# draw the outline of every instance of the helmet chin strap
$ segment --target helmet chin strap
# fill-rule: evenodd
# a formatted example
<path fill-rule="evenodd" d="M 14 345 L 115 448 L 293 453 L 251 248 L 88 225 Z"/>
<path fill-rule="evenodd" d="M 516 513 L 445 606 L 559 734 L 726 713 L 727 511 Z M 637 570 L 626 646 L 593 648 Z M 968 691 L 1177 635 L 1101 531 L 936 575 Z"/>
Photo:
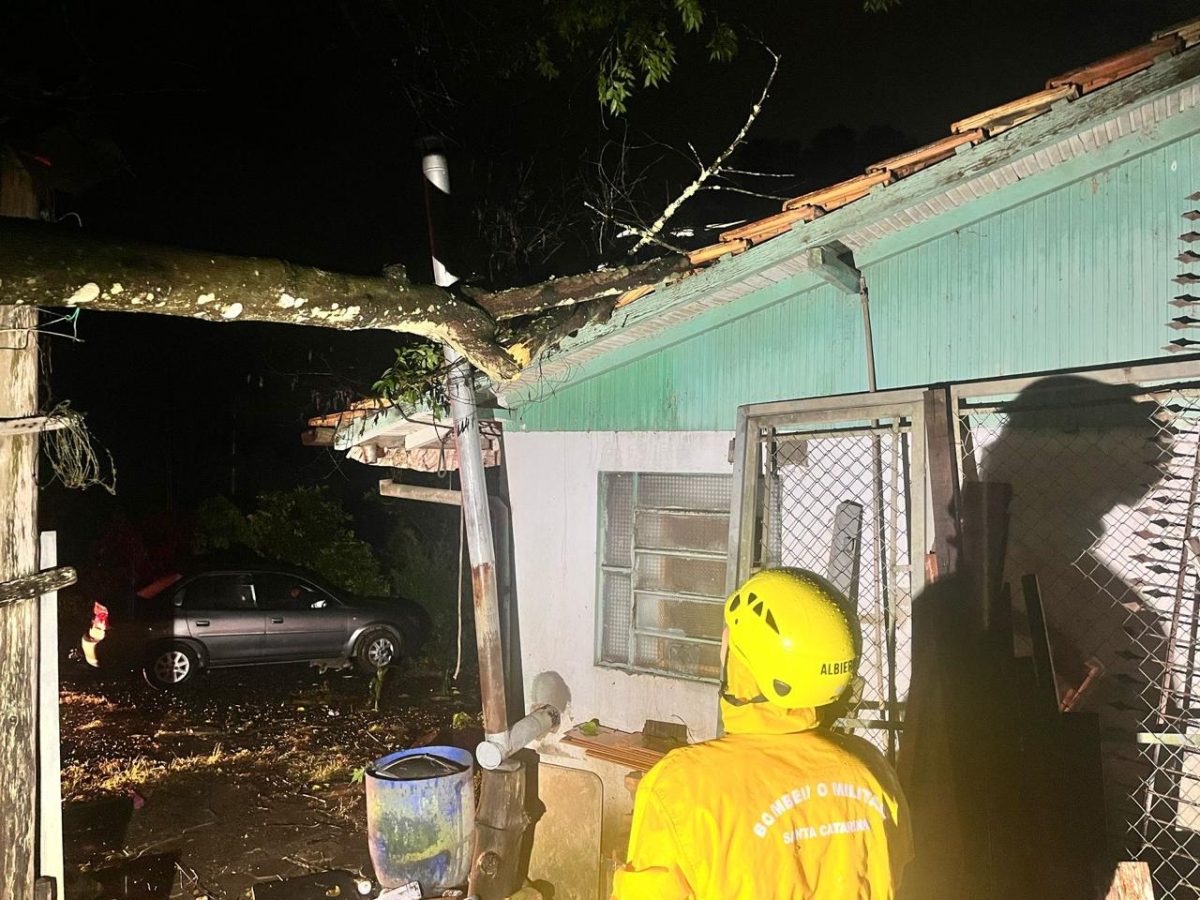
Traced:
<path fill-rule="evenodd" d="M 729 646 L 722 660 L 722 668 L 720 688 L 720 697 L 731 706 L 740 707 L 752 704 L 770 702 L 761 692 L 755 697 L 750 699 L 740 698 L 735 696 L 729 692 L 728 679 L 728 657 L 733 648 Z"/>

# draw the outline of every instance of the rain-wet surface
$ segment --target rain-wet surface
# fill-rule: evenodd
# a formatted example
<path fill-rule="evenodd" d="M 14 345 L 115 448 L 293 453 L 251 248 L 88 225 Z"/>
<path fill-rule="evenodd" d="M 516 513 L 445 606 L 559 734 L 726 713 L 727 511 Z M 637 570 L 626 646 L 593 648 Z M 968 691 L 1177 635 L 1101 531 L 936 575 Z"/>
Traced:
<path fill-rule="evenodd" d="M 68 900 L 107 900 L 111 898 L 240 898 L 255 884 L 327 869 L 343 869 L 370 877 L 364 792 L 356 771 L 394 750 L 438 744 L 472 747 L 480 737 L 477 690 L 472 675 L 460 677 L 461 696 L 436 674 L 399 670 L 390 672 L 375 712 L 371 678 L 345 671 L 321 673 L 309 666 L 268 666 L 211 672 L 178 692 L 161 693 L 130 677 L 98 679 L 89 670 L 66 667 L 61 702 Z"/>

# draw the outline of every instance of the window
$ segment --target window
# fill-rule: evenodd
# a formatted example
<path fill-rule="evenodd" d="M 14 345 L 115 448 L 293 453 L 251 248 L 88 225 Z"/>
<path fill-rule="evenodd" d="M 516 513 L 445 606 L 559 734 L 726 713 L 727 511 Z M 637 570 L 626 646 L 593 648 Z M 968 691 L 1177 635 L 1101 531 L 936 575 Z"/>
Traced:
<path fill-rule="evenodd" d="M 213 574 L 200 576 L 185 585 L 182 589 L 182 608 L 192 610 L 238 610 L 253 609 L 255 605 L 253 590 L 246 575 L 240 574 Z"/>
<path fill-rule="evenodd" d="M 331 605 L 330 598 L 327 593 L 304 579 L 282 573 L 255 573 L 254 581 L 259 608 L 274 610 L 295 611 L 326 608 Z"/>
<path fill-rule="evenodd" d="M 597 662 L 602 665 L 714 681 L 720 676 L 720 644 L 727 561 L 731 479 L 729 475 L 640 473 L 600 473 L 600 509 Z"/>

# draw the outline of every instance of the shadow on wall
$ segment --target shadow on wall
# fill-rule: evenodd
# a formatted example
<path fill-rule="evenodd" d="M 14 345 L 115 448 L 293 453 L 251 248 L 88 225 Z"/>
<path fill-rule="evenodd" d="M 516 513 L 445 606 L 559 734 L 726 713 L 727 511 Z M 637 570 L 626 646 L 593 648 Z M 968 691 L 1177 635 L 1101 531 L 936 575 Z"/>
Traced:
<path fill-rule="evenodd" d="M 1041 380 L 1005 406 L 1006 420 L 993 442 L 980 448 L 980 481 L 1012 484 L 1005 577 L 1013 590 L 1017 655 L 1030 656 L 1031 648 L 1020 581 L 1025 574 L 1038 575 L 1060 698 L 1075 711 L 1098 713 L 1102 729 L 1115 739 L 1105 742 L 1102 753 L 1108 834 L 1116 850 L 1130 851 L 1138 848 L 1149 767 L 1131 740 L 1139 732 L 1157 730 L 1166 642 L 1159 613 L 1135 587 L 1146 575 L 1135 558 L 1143 548 L 1147 514 L 1140 511 L 1158 489 L 1160 456 L 1171 451 L 1159 444 L 1158 404 L 1134 399 L 1135 388 L 1107 386 L 1081 377 L 1067 376 Z"/>
<path fill-rule="evenodd" d="M 964 481 L 1011 485 L 1004 581 L 1013 590 L 1013 636 L 1000 642 L 1008 661 L 978 652 L 987 640 L 957 609 L 972 606 L 969 570 L 931 585 L 914 603 L 914 646 L 927 662 L 923 675 L 915 673 L 908 707 L 914 715 L 920 705 L 946 713 L 941 747 L 917 747 L 911 755 L 917 849 L 938 857 L 922 818 L 947 803 L 960 809 L 982 804 L 987 789 L 1020 791 L 1075 778 L 1075 753 L 1081 770 L 1099 742 L 1108 846 L 1086 850 L 1092 875 L 1078 872 L 1070 896 L 1104 898 L 1117 859 L 1145 859 L 1154 873 L 1157 896 L 1196 896 L 1196 830 L 1200 828 L 1200 796 L 1189 791 L 1189 781 L 1200 773 L 1186 747 L 1154 750 L 1135 742 L 1141 732 L 1186 732 L 1183 707 L 1198 683 L 1194 671 L 1195 581 L 1181 594 L 1172 589 L 1179 574 L 1181 541 L 1155 537 L 1186 520 L 1196 460 L 1195 419 L 1181 418 L 1180 394 L 1145 399 L 1145 388 L 1109 386 L 1080 376 L 1043 378 L 1012 399 L 963 409 Z M 1036 716 L 1020 682 L 1031 670 L 1018 659 L 1034 653 L 1020 580 L 1029 573 L 1038 576 L 1060 708 L 1097 717 L 1053 716 L 1029 727 L 1032 743 L 980 720 L 1015 723 L 1015 733 Z M 1034 885 L 1039 875 L 1037 842 L 1063 841 L 1071 819 L 1071 797 L 1046 798 L 1045 821 L 985 821 L 979 826 L 994 848 L 1010 841 Z M 955 788 L 936 790 L 922 770 L 939 757 L 951 766 L 957 751 L 969 755 Z M 965 797 L 977 776 L 982 792 L 969 803 L 949 798 L 946 789 Z M 1016 814 L 1023 806 L 1001 799 L 992 809 Z M 1050 767 L 1043 777 L 1021 769 L 1030 761 Z M 1173 616 L 1181 623 L 1172 652 L 1168 636 Z M 1039 761 L 1030 753 L 1037 740 L 1046 752 Z M 968 837 L 958 855 L 971 855 Z M 998 865 L 999 878 L 1015 877 Z"/>

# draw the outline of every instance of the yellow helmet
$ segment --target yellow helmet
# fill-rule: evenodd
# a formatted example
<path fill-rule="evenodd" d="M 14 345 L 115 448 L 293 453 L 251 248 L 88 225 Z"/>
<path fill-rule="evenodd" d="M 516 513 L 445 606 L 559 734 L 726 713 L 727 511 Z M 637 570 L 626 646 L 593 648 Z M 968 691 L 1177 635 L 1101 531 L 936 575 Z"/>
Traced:
<path fill-rule="evenodd" d="M 824 706 L 837 700 L 854 678 L 858 662 L 860 642 L 857 620 L 846 599 L 822 576 L 796 568 L 776 568 L 755 573 L 726 600 L 724 618 L 729 631 L 729 650 L 740 658 L 753 675 L 762 695 L 761 699 L 787 709 Z"/>

